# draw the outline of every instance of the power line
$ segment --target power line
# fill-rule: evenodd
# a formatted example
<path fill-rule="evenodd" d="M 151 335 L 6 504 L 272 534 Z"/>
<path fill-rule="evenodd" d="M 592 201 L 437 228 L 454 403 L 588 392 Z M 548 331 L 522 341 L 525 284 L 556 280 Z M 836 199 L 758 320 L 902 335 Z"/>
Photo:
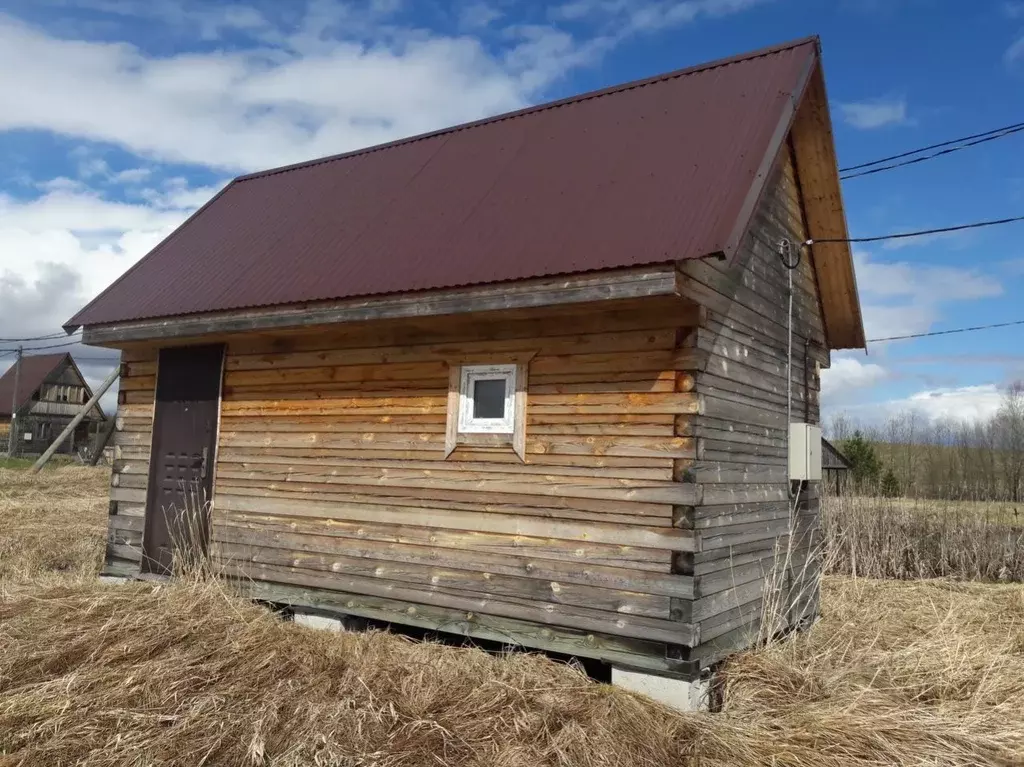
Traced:
<path fill-rule="evenodd" d="M 23 350 L 27 352 L 40 351 L 50 349 L 66 348 L 81 344 L 81 339 L 74 339 L 74 340 L 70 340 L 65 343 L 40 346 L 26 347 Z M 13 349 L 0 349 L 0 351 L 13 351 Z"/>
<path fill-rule="evenodd" d="M 0 343 L 16 343 L 32 341 L 52 340 L 64 338 L 69 338 L 80 333 L 80 330 L 70 334 L 70 335 L 62 332 L 39 336 L 23 338 L 0 338 Z"/>
<path fill-rule="evenodd" d="M 1024 320 L 1015 321 L 945 330 L 879 338 L 867 339 L 870 343 L 890 341 L 905 340 L 970 332 L 1007 327 L 1024 325 Z"/>
<path fill-rule="evenodd" d="M 1024 123 L 1017 123 L 981 133 L 943 142 L 840 169 L 842 179 L 849 179 L 873 174 L 933 159 L 1024 131 Z M 926 152 L 934 153 L 921 157 L 913 157 Z"/>
<path fill-rule="evenodd" d="M 822 243 L 865 243 L 889 240 L 910 238 L 975 229 L 1024 221 L 1024 216 L 1017 216 L 1002 219 L 992 220 L 933 229 L 857 238 L 837 238 L 807 239 L 802 245 L 807 246 Z"/>

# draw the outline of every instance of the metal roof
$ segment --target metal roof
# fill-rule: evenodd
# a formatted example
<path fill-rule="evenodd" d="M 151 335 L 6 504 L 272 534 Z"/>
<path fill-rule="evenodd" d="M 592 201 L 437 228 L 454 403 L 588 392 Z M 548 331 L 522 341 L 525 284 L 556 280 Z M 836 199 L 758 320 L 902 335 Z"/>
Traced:
<path fill-rule="evenodd" d="M 0 379 L 0 416 L 11 417 L 12 395 L 14 391 L 16 370 L 20 365 L 20 373 L 17 374 L 18 380 L 17 392 L 15 400 L 19 409 L 31 399 L 32 395 L 44 382 L 47 377 L 69 356 L 66 352 L 46 355 L 25 356 L 17 363 L 9 368 Z"/>
<path fill-rule="evenodd" d="M 780 140 L 779 126 L 798 99 L 817 56 L 817 40 L 812 38 L 392 143 L 236 179 L 68 323 L 67 328 L 151 318 L 501 282 L 697 258 L 729 251 L 750 214 L 751 192 Z"/>

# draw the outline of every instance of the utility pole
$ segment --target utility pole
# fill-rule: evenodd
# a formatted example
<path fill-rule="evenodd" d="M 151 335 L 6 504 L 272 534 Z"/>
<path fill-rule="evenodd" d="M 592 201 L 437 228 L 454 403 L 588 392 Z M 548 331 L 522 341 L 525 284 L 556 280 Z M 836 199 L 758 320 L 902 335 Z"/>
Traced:
<path fill-rule="evenodd" d="M 18 397 L 18 391 L 20 375 L 20 367 L 22 358 L 23 346 L 18 346 L 15 367 L 14 387 L 12 393 L 11 421 L 7 454 L 8 458 L 13 457 L 17 443 L 17 419 Z"/>

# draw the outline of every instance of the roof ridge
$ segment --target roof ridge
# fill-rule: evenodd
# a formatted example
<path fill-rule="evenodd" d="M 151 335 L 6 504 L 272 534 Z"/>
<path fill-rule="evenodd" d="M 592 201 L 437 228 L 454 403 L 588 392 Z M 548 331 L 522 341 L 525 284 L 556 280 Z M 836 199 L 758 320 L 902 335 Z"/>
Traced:
<path fill-rule="evenodd" d="M 247 181 L 364 155 L 458 132 L 525 116 L 639 88 L 645 87 L 689 75 L 779 53 L 810 44 L 820 48 L 820 39 L 816 34 L 760 49 L 682 68 L 668 72 L 574 95 L 500 114 L 337 154 L 268 169 L 238 176 L 232 182 Z"/>

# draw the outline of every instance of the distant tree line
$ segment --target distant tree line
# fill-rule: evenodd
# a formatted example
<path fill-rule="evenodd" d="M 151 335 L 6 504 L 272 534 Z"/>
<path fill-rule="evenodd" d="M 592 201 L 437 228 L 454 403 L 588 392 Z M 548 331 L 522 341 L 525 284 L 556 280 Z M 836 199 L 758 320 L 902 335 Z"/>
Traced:
<path fill-rule="evenodd" d="M 855 490 L 879 492 L 890 497 L 903 496 L 926 498 L 1021 501 L 1024 494 L 1024 382 L 1017 382 L 1006 388 L 998 411 L 987 421 L 944 419 L 933 421 L 912 410 L 896 414 L 880 425 L 862 425 L 843 413 L 835 417 L 825 426 L 829 437 L 852 463 L 851 477 Z"/>

